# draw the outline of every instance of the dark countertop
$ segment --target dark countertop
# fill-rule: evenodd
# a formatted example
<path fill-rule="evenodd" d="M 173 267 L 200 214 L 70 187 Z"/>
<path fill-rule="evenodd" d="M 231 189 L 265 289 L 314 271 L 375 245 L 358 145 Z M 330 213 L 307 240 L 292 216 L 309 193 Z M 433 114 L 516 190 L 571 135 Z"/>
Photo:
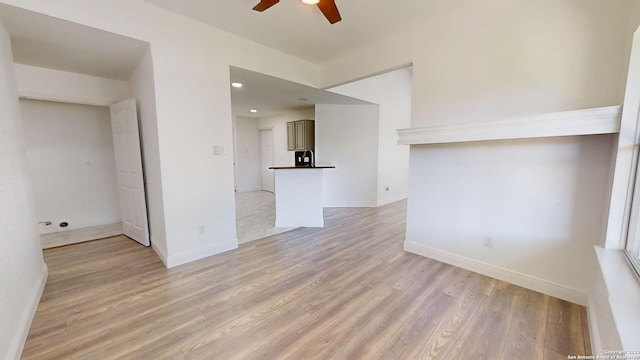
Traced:
<path fill-rule="evenodd" d="M 297 166 L 279 167 L 269 167 L 269 169 L 279 170 L 284 169 L 328 169 L 335 168 L 335 166 L 329 165 L 318 165 L 316 166 L 311 167 L 307 166 L 303 166 L 295 167 Z"/>

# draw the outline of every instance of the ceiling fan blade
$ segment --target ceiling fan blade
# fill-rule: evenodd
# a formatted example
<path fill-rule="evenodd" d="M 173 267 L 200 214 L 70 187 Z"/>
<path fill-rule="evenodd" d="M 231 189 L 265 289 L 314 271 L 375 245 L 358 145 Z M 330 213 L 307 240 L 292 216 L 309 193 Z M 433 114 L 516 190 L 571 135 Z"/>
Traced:
<path fill-rule="evenodd" d="M 279 0 L 260 0 L 260 3 L 253 7 L 253 10 L 262 12 L 279 2 Z"/>
<path fill-rule="evenodd" d="M 317 5 L 319 9 L 320 9 L 327 19 L 331 24 L 335 24 L 337 22 L 341 21 L 341 17 L 337 7 L 334 0 L 321 0 Z"/>

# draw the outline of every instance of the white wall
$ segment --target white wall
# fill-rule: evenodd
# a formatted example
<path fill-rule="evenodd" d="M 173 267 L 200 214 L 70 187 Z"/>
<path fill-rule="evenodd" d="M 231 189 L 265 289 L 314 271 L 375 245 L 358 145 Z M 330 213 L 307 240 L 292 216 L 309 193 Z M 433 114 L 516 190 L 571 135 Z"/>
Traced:
<path fill-rule="evenodd" d="M 604 226 L 607 197 L 606 187 L 609 181 L 609 162 L 615 141 L 614 135 L 600 135 L 505 141 L 492 141 L 455 144 L 414 146 L 411 152 L 410 177 L 406 243 L 433 256 L 434 251 L 469 259 L 585 294 L 581 299 L 569 298 L 583 303 L 590 290 L 595 260 L 592 246 L 604 236 Z M 493 248 L 484 247 L 485 236 L 493 239 Z M 552 294 L 559 297 L 567 298 L 566 294 Z M 547 288 L 538 291 L 548 292 Z"/>
<path fill-rule="evenodd" d="M 324 170 L 323 179 L 324 207 L 373 207 L 377 205 L 378 146 L 379 111 L 377 105 L 318 105 L 316 107 L 316 120 L 315 124 L 316 140 L 316 163 L 328 162 L 337 167 L 334 169 Z"/>
<path fill-rule="evenodd" d="M 230 97 L 228 66 L 232 65 L 304 84 L 325 86 L 337 84 L 412 62 L 414 66 L 414 97 L 412 111 L 412 124 L 417 125 L 437 121 L 462 121 L 606 105 L 620 102 L 624 77 L 622 49 L 627 25 L 624 20 L 629 3 L 624 1 L 606 2 L 594 0 L 541 1 L 537 2 L 496 0 L 476 4 L 438 3 L 417 27 L 390 34 L 386 40 L 356 48 L 352 52 L 321 67 L 140 1 L 59 0 L 43 2 L 38 0 L 3 0 L 9 4 L 151 43 L 155 75 L 159 142 L 168 252 L 172 265 L 236 246 L 233 209 L 233 169 L 231 156 L 211 157 L 211 149 L 215 144 L 232 148 Z M 199 226 L 206 226 L 206 234 L 197 234 Z"/>
<path fill-rule="evenodd" d="M 18 93 L 21 98 L 56 101 L 91 105 L 108 106 L 116 102 L 130 97 L 129 87 L 126 81 L 109 79 L 86 75 L 20 64 L 15 64 L 15 69 L 18 86 Z"/>
<path fill-rule="evenodd" d="M 46 268 L 40 248 L 40 243 L 35 223 L 33 199 L 28 176 L 23 128 L 17 94 L 17 90 L 10 41 L 4 26 L 0 23 L 0 129 L 0 168 L 2 172 L 0 179 L 0 334 L 0 358 L 8 360 L 19 359 L 33 317 L 35 313 L 46 278 Z"/>
<path fill-rule="evenodd" d="M 286 123 L 292 121 L 300 120 L 304 119 L 315 120 L 315 109 L 313 107 L 305 109 L 285 111 L 276 115 L 258 118 L 258 129 L 261 130 L 273 129 L 274 151 L 274 162 L 275 166 L 294 166 L 295 164 L 294 151 L 287 151 L 287 128 Z M 318 136 L 316 131 L 316 142 Z"/>
<path fill-rule="evenodd" d="M 154 75 L 152 55 L 148 48 L 145 54 L 133 72 L 129 80 L 130 92 L 137 101 L 137 108 L 142 151 L 142 156 L 146 187 L 147 206 L 149 222 L 151 246 L 159 253 L 162 259 L 167 259 L 167 246 L 161 173 L 161 160 L 159 156 L 159 149 L 158 128 L 156 108 Z"/>
<path fill-rule="evenodd" d="M 63 0 L 4 0 L 5 3 L 149 42 L 151 46 L 155 76 L 159 149 L 169 265 L 175 265 L 235 247 L 235 239 L 232 156 L 212 156 L 213 145 L 232 146 L 230 95 L 228 65 L 232 65 L 304 84 L 326 87 L 413 62 L 414 66 L 414 94 L 412 109 L 412 125 L 417 126 L 435 122 L 455 122 L 471 120 L 492 120 L 504 116 L 620 104 L 624 80 L 623 53 L 625 32 L 626 1 L 579 0 L 556 1 L 492 0 L 479 3 L 440 2 L 433 13 L 426 14 L 421 26 L 390 35 L 386 40 L 354 49 L 351 53 L 321 67 L 139 1 Z M 205 234 L 197 234 L 200 225 L 206 228 Z M 605 192 L 604 188 L 592 188 L 595 193 Z M 448 224 L 453 230 L 457 224 L 451 219 Z M 511 148 L 505 147 L 502 155 L 510 154 Z"/>
<path fill-rule="evenodd" d="M 235 161 L 236 177 L 236 192 L 258 191 L 262 189 L 262 179 L 260 170 L 261 162 L 261 152 L 258 125 L 258 120 L 253 118 L 235 116 L 235 139 L 236 157 Z"/>
<path fill-rule="evenodd" d="M 424 15 L 420 25 L 390 33 L 386 39 L 359 47 L 342 57 L 324 64 L 323 73 L 326 86 L 343 83 L 349 79 L 357 79 L 384 70 L 411 63 L 414 69 L 412 126 L 420 126 L 436 122 L 458 122 L 492 120 L 513 116 L 621 104 L 628 53 L 629 30 L 628 23 L 629 1 L 571 0 L 560 1 L 544 0 L 534 2 L 523 0 L 489 0 L 481 2 L 441 2 L 434 5 L 433 12 Z"/>
<path fill-rule="evenodd" d="M 114 153 L 109 110 L 105 107 L 22 99 L 20 102 L 24 126 L 28 165 L 28 172 L 35 200 L 35 217 L 38 222 L 51 221 L 52 225 L 46 226 L 42 223 L 39 227 L 40 234 L 70 230 L 93 226 L 117 223 L 121 221 L 118 198 Z M 68 227 L 62 228 L 58 226 L 62 221 L 70 223 Z"/>
<path fill-rule="evenodd" d="M 629 1 L 570 0 L 562 1 L 489 0 L 481 2 L 439 2 L 418 26 L 400 29 L 381 40 L 355 48 L 348 54 L 324 64 L 322 71 L 326 87 L 406 64 L 413 63 L 412 127 L 469 122 L 493 121 L 516 116 L 621 104 L 623 96 L 630 29 L 628 22 L 631 6 Z M 521 158 L 509 161 L 518 166 L 512 170 L 489 171 L 466 161 L 489 151 L 486 144 L 478 143 L 437 147 L 412 147 L 410 151 L 409 199 L 407 241 L 427 244 L 438 251 L 539 277 L 544 281 L 580 291 L 588 291 L 589 281 L 575 277 L 579 268 L 589 275 L 593 272 L 593 255 L 584 253 L 585 246 L 600 241 L 605 227 L 599 216 L 606 203 L 592 196 L 607 196 L 610 189 L 602 177 L 610 174 L 610 147 L 611 140 L 598 138 L 587 145 L 582 138 L 569 138 L 567 145 L 521 142 L 491 143 L 490 152 L 496 163 L 518 154 Z M 542 185 L 531 187 L 531 195 L 523 191 L 507 197 L 495 183 L 506 189 L 518 189 L 522 180 L 514 176 L 528 169 L 538 169 Z M 529 213 L 520 208 L 539 190 L 546 195 L 559 194 L 559 208 L 549 200 L 534 200 L 535 212 Z M 490 251 L 479 247 L 488 233 L 522 241 L 505 240 L 509 247 L 497 247 Z M 533 232 L 546 240 L 538 247 L 529 232 L 539 223 L 547 224 L 546 210 L 557 217 L 545 233 Z M 529 222 L 519 221 L 521 231 L 509 223 L 517 219 L 500 209 L 511 209 L 529 214 Z M 433 204 L 443 204 L 450 215 L 453 209 L 479 217 L 442 217 Z M 565 274 L 557 263 L 563 255 L 583 265 L 569 265 Z M 591 232 L 578 241 L 577 224 L 585 224 Z M 594 204 L 594 211 L 568 205 L 570 200 L 580 204 Z M 577 179 L 564 172 L 579 169 L 586 175 Z M 563 160 L 563 180 L 553 174 Z M 515 252 L 524 264 L 513 263 L 508 260 Z M 565 244 L 576 242 L 576 252 L 570 251 Z M 454 160 L 466 165 L 467 169 L 457 169 Z M 485 159 L 484 166 L 495 166 L 489 159 Z M 546 178 L 562 180 L 556 183 L 547 183 Z M 588 156 L 593 156 L 588 167 L 584 165 Z M 532 155 L 538 152 L 544 155 L 542 160 Z M 543 158 L 549 163 L 547 168 L 541 167 Z M 529 261 L 539 256 L 540 261 Z"/>
<path fill-rule="evenodd" d="M 233 158 L 229 150 L 227 155 L 213 156 L 213 146 L 233 147 L 229 76 L 229 66 L 232 65 L 307 85 L 317 85 L 319 70 L 318 66 L 157 7 L 140 0 L 87 1 L 59 0 L 44 2 L 37 0 L 9 0 L 4 3 L 148 42 L 153 58 L 160 166 L 167 247 L 166 264 L 174 266 L 237 247 L 234 204 Z M 198 231 L 202 226 L 204 233 Z"/>
<path fill-rule="evenodd" d="M 628 0 L 629 6 L 627 12 L 627 17 L 628 17 L 626 33 L 627 35 L 627 39 L 625 39 L 625 47 L 624 54 L 626 55 L 623 60 L 622 68 L 627 70 L 630 64 L 629 63 L 633 39 L 634 34 L 640 24 L 640 0 Z"/>
<path fill-rule="evenodd" d="M 397 134 L 396 129 L 409 128 L 411 118 L 412 76 L 410 67 L 400 69 L 329 89 L 329 91 L 360 99 L 379 105 L 378 161 L 377 190 L 377 204 L 381 205 L 406 198 L 408 189 L 409 155 L 409 147 L 397 145 Z"/>

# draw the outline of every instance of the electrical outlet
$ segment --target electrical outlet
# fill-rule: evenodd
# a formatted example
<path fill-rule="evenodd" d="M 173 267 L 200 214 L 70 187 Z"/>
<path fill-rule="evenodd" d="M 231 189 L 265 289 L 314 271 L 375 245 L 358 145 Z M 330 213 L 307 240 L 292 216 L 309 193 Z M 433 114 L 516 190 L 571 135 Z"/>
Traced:
<path fill-rule="evenodd" d="M 205 227 L 204 225 L 200 225 L 198 228 L 198 234 L 204 234 L 205 232 Z"/>
<path fill-rule="evenodd" d="M 493 239 L 490 237 L 485 237 L 484 240 L 484 246 L 488 248 L 493 248 Z"/>

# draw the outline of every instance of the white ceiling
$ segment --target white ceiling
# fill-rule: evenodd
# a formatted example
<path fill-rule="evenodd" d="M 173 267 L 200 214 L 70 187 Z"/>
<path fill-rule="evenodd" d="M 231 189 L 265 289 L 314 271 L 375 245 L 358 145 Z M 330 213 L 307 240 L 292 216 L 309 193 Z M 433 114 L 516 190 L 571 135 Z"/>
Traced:
<path fill-rule="evenodd" d="M 239 82 L 243 84 L 242 88 L 231 88 L 232 108 L 234 115 L 249 117 L 261 117 L 273 115 L 286 110 L 307 108 L 317 104 L 369 104 L 368 102 L 295 83 L 270 76 L 235 67 L 230 67 L 231 82 Z M 259 111 L 256 113 L 250 113 L 251 108 Z"/>
<path fill-rule="evenodd" d="M 146 50 L 148 43 L 138 40 L 7 5 L 0 3 L 0 20 L 6 27 L 11 37 L 14 59 L 16 63 L 127 81 Z M 258 117 L 273 115 L 286 110 L 310 107 L 316 104 L 366 104 L 366 102 L 235 67 L 230 67 L 231 80 L 244 83 L 243 89 L 232 88 L 232 109 L 234 114 L 239 116 Z M 245 0 L 234 0 L 229 3 L 240 2 L 248 2 Z M 259 113 L 251 113 L 249 109 L 256 109 Z M 254 13 L 249 6 L 249 14 Z M 308 100 L 299 101 L 300 97 Z M 320 12 L 319 17 L 325 19 Z"/>
<path fill-rule="evenodd" d="M 0 20 L 6 27 L 11 37 L 14 60 L 17 63 L 73 72 L 114 79 L 127 80 L 144 54 L 148 44 L 142 41 L 111 33 L 29 11 L 4 4 L 0 4 Z"/>
<path fill-rule="evenodd" d="M 283 0 L 263 13 L 251 10 L 260 0 L 145 0 L 148 2 L 257 42 L 278 50 L 315 63 L 322 63 L 337 57 L 354 48 L 373 41 L 401 27 L 424 21 L 424 14 L 430 13 L 429 9 L 434 7 L 434 1 L 428 0 L 335 0 L 343 20 L 333 25 L 328 22 L 317 7 L 302 4 L 300 0 Z"/>

